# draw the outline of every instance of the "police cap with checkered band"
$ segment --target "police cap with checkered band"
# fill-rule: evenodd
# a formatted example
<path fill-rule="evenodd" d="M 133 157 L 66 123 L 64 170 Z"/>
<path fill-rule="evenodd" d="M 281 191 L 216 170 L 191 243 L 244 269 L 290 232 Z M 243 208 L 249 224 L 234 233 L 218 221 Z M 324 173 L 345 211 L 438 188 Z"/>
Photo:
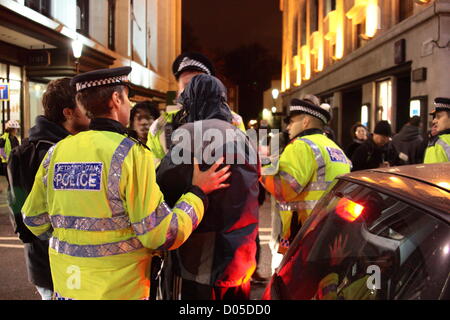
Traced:
<path fill-rule="evenodd" d="M 173 73 L 177 80 L 178 80 L 181 74 L 186 71 L 198 71 L 212 76 L 216 75 L 215 69 L 213 65 L 209 59 L 205 56 L 199 53 L 192 52 L 188 52 L 182 54 L 177 57 L 172 66 Z"/>
<path fill-rule="evenodd" d="M 133 68 L 127 66 L 123 67 L 108 69 L 102 69 L 89 72 L 78 75 L 74 77 L 71 81 L 71 85 L 75 86 L 77 93 L 86 89 L 107 86 L 125 85 L 128 86 L 130 81 L 129 76 Z"/>
<path fill-rule="evenodd" d="M 311 116 L 315 117 L 319 119 L 326 124 L 331 120 L 331 107 L 327 104 L 323 104 L 318 106 L 308 101 L 303 100 L 299 99 L 293 99 L 290 104 L 289 111 L 290 111 L 288 119 L 289 119 L 293 116 L 303 114 L 307 114 Z"/>
<path fill-rule="evenodd" d="M 437 97 L 434 102 L 435 106 L 435 110 L 434 110 L 429 114 L 434 116 L 436 113 L 437 112 L 446 111 L 450 111 L 450 98 L 441 97 Z"/>

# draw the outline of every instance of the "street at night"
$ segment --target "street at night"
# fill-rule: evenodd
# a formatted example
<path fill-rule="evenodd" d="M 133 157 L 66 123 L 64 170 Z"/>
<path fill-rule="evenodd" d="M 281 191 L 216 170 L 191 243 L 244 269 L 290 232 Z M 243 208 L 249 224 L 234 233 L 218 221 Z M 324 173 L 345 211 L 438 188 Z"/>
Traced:
<path fill-rule="evenodd" d="M 151 311 L 167 313 L 167 319 L 243 317 L 277 319 L 303 311 L 303 305 L 326 310 L 311 300 L 450 300 L 450 0 L 0 0 L 0 302 L 12 305 L 29 301 L 52 300 L 52 306 L 71 300 L 96 301 L 143 300 Z"/>

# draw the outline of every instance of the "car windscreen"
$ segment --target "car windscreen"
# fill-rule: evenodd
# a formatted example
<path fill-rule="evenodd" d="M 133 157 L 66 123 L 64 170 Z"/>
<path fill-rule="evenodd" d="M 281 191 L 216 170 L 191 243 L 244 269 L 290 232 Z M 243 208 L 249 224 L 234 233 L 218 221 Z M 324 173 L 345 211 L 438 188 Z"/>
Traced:
<path fill-rule="evenodd" d="M 434 299 L 445 298 L 445 288 L 449 273 L 449 259 L 450 229 L 447 223 L 431 216 L 419 209 L 392 196 L 355 183 L 340 181 L 319 203 L 295 239 L 277 274 L 276 289 L 282 299 L 344 299 L 348 300 L 369 299 Z"/>

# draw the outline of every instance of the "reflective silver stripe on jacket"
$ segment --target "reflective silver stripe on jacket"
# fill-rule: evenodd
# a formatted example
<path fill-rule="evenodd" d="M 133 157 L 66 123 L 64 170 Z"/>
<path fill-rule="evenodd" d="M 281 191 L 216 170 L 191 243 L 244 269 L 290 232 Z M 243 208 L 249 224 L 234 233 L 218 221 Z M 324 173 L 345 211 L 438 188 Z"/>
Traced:
<path fill-rule="evenodd" d="M 331 184 L 333 182 L 311 182 L 305 187 L 304 191 L 308 192 L 309 191 L 326 191 Z"/>
<path fill-rule="evenodd" d="M 52 223 L 50 221 L 49 215 L 48 213 L 44 213 L 37 216 L 32 217 L 28 217 L 24 215 L 23 216 L 23 220 L 25 225 L 31 227 L 40 227 L 44 225 Z"/>
<path fill-rule="evenodd" d="M 98 245 L 77 245 L 62 241 L 54 237 L 50 239 L 49 246 L 58 253 L 67 255 L 75 257 L 92 258 L 103 257 L 115 255 L 123 254 L 138 250 L 144 248 L 141 242 L 137 238 L 133 238 L 123 241 L 113 243 L 109 243 Z"/>
<path fill-rule="evenodd" d="M 312 210 L 318 202 L 320 200 L 304 200 L 306 201 L 295 202 L 291 202 L 285 203 L 281 202 L 277 203 L 277 207 L 282 211 L 294 211 L 299 210 L 297 211 L 304 210 Z"/>
<path fill-rule="evenodd" d="M 68 229 L 73 229 L 83 231 L 106 231 L 121 230 L 130 228 L 131 224 L 128 215 L 117 216 L 110 218 L 94 218 L 82 217 L 66 216 L 56 215 L 54 216 L 50 216 L 51 223 L 53 228 Z"/>
<path fill-rule="evenodd" d="M 282 199 L 282 192 L 281 179 L 279 175 L 275 175 L 277 176 L 274 176 L 274 188 L 275 198 L 278 199 Z"/>
<path fill-rule="evenodd" d="M 53 153 L 57 145 L 58 144 L 55 144 L 49 149 L 45 158 L 42 164 L 43 168 L 44 168 L 45 172 L 44 176 L 42 177 L 42 181 L 45 188 L 47 188 L 47 184 L 48 172 L 49 167 Z"/>
<path fill-rule="evenodd" d="M 164 201 L 151 215 L 145 218 L 141 221 L 137 223 L 133 223 L 132 226 L 137 236 L 141 236 L 151 231 L 155 228 L 160 225 L 161 222 L 173 212 Z M 189 204 L 183 201 L 175 206 L 174 210 L 179 209 L 186 213 L 190 218 L 192 222 L 192 227 L 193 229 L 197 228 L 199 221 L 196 213 L 194 208 Z M 175 235 L 175 239 L 178 228 L 178 224 L 176 222 L 176 231 L 172 230 L 175 226 L 175 222 L 172 216 L 171 225 L 169 229 L 169 235 L 171 238 L 174 233 Z M 174 216 L 176 216 L 175 212 Z"/>
<path fill-rule="evenodd" d="M 192 206 L 186 202 L 183 201 L 176 206 L 176 208 L 180 209 L 186 213 L 190 217 L 192 222 L 192 226 L 193 230 L 197 228 L 198 224 L 199 224 L 198 217 L 193 206 Z"/>
<path fill-rule="evenodd" d="M 440 139 L 435 143 L 443 147 L 444 150 L 447 156 L 447 160 L 450 160 L 450 145 L 449 145 L 444 141 L 441 139 Z"/>
<path fill-rule="evenodd" d="M 317 177 L 317 181 L 319 182 L 323 182 L 325 181 L 326 169 L 326 165 L 320 149 L 315 143 L 310 140 L 305 138 L 301 138 L 300 140 L 303 141 L 309 145 L 313 152 L 314 153 L 316 162 L 318 166 Z"/>
<path fill-rule="evenodd" d="M 280 170 L 279 173 L 280 177 L 282 177 L 296 193 L 301 193 L 303 189 L 303 186 L 300 185 L 295 178 L 288 173 Z"/>
<path fill-rule="evenodd" d="M 113 217 L 118 216 L 124 215 L 125 211 L 122 201 L 120 197 L 120 180 L 122 173 L 122 167 L 124 160 L 135 143 L 132 139 L 125 138 L 118 147 L 115 152 L 112 158 L 111 163 L 108 179 L 108 184 L 107 197 L 109 202 Z"/>
<path fill-rule="evenodd" d="M 172 213 L 170 209 L 166 203 L 162 202 L 154 212 L 145 218 L 141 221 L 137 223 L 133 223 L 132 226 L 135 233 L 139 236 L 143 235 L 149 232 L 159 225 L 164 219 Z"/>
<path fill-rule="evenodd" d="M 174 215 L 173 213 L 169 228 L 166 235 L 166 239 L 165 243 L 158 248 L 158 250 L 168 250 L 172 247 L 176 240 L 178 233 L 178 217 L 175 213 Z"/>

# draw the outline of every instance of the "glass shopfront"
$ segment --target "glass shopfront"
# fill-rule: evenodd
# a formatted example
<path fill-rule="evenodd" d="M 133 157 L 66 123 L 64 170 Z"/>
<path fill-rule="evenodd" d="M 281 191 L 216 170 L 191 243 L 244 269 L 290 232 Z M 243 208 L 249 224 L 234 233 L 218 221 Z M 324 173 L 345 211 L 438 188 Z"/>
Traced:
<path fill-rule="evenodd" d="M 4 131 L 7 120 L 16 120 L 23 126 L 22 106 L 23 96 L 23 76 L 21 67 L 17 66 L 0 63 L 0 102 L 1 110 L 0 115 L 2 127 L 2 131 Z"/>

